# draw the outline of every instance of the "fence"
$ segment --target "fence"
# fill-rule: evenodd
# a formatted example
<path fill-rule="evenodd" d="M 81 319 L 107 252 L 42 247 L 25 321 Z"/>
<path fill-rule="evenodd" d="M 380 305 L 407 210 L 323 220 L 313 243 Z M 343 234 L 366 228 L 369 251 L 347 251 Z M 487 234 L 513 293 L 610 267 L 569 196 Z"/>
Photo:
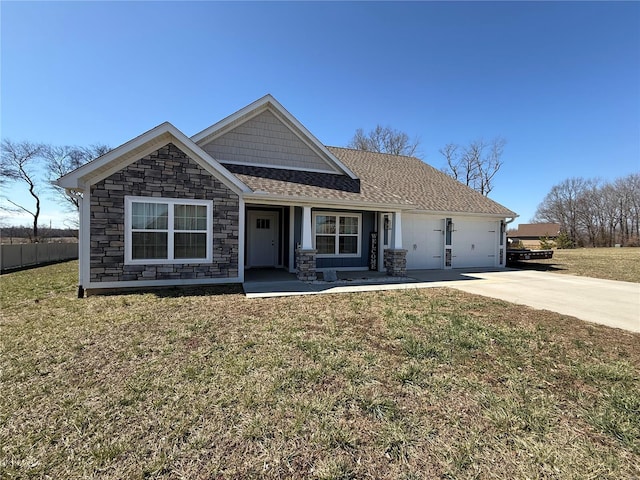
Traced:
<path fill-rule="evenodd" d="M 78 258 L 78 243 L 40 243 L 38 244 L 32 244 L 0 245 L 0 271 L 3 273 L 9 270 L 17 269 L 62 261 L 74 259 Z"/>

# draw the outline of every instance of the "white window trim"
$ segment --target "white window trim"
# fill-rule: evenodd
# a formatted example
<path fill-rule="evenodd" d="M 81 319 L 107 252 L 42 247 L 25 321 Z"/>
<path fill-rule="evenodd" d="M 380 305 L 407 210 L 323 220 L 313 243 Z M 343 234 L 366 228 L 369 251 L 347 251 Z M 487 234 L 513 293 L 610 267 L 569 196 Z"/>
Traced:
<path fill-rule="evenodd" d="M 175 198 L 125 196 L 125 265 L 181 264 L 203 264 L 212 263 L 213 253 L 213 201 L 209 200 L 203 200 Z M 132 259 L 132 226 L 131 222 L 132 202 L 168 204 L 168 224 L 167 235 L 168 233 L 167 259 Z M 176 230 L 173 228 L 174 224 L 174 205 L 191 205 L 206 206 L 207 210 L 206 247 L 206 258 L 184 259 L 174 259 L 174 233 L 184 232 L 184 230 Z"/>
<path fill-rule="evenodd" d="M 314 249 L 316 249 L 316 236 L 318 235 L 316 232 L 316 218 L 318 215 L 323 216 L 332 216 L 336 217 L 336 231 L 335 254 L 317 254 L 315 258 L 357 258 L 361 257 L 362 217 L 361 213 L 326 211 L 312 211 L 312 244 Z M 339 244 L 339 217 L 354 217 L 358 218 L 357 250 L 356 254 L 338 254 Z M 348 237 L 353 235 L 344 235 Z"/>

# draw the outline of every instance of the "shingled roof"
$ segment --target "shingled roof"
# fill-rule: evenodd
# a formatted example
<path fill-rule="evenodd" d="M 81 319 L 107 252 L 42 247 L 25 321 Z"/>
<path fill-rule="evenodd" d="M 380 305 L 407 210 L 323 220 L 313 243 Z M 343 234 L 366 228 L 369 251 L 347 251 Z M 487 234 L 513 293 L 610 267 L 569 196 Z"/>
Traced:
<path fill-rule="evenodd" d="M 519 224 L 517 232 L 513 236 L 522 237 L 532 237 L 536 238 L 548 236 L 551 237 L 556 237 L 559 235 L 561 227 L 560 224 L 554 223 L 537 223 L 533 224 Z"/>
<path fill-rule="evenodd" d="M 307 172 L 251 166 L 224 164 L 226 168 L 255 192 L 261 192 L 279 196 L 305 197 L 315 199 L 332 199 L 375 204 L 397 205 L 404 208 L 411 207 L 416 210 L 440 212 L 486 214 L 508 217 L 514 217 L 515 213 L 494 201 L 463 185 L 445 174 L 414 157 L 392 155 L 337 147 L 326 148 L 358 176 L 359 180 L 353 180 L 345 176 L 332 174 Z"/>
<path fill-rule="evenodd" d="M 344 175 L 322 173 L 241 165 L 222 164 L 233 174 L 256 193 L 265 193 L 282 197 L 300 197 L 319 200 L 333 200 L 394 205 L 408 207 L 413 204 L 391 190 L 382 189 L 369 182 L 363 183 L 358 179 L 354 180 Z"/>
<path fill-rule="evenodd" d="M 508 217 L 517 216 L 514 212 L 468 187 L 422 161 L 414 157 L 392 155 L 335 147 L 327 147 L 330 151 L 359 176 L 362 184 L 372 184 L 381 189 L 393 192 L 415 205 L 417 209 L 428 211 L 466 213 L 493 214 Z"/>

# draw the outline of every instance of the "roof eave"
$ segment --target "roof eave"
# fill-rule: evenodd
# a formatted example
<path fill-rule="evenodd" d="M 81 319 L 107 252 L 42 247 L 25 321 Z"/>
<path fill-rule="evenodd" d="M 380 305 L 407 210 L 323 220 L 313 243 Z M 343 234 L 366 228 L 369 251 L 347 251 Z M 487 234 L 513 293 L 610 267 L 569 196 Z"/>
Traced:
<path fill-rule="evenodd" d="M 250 188 L 174 126 L 167 121 L 161 124 L 73 171 L 59 178 L 55 183 L 62 188 L 81 191 L 87 185 L 99 181 L 125 166 L 129 160 L 134 161 L 145 156 L 145 152 L 150 149 L 156 149 L 168 143 L 176 143 L 187 155 L 238 193 L 252 192 Z"/>
<path fill-rule="evenodd" d="M 458 211 L 436 210 L 418 209 L 414 209 L 411 213 L 427 214 L 436 215 L 446 215 L 469 216 L 487 217 L 500 218 L 515 218 L 520 216 L 514 212 L 509 211 L 492 213 L 486 212 L 472 212 Z"/>

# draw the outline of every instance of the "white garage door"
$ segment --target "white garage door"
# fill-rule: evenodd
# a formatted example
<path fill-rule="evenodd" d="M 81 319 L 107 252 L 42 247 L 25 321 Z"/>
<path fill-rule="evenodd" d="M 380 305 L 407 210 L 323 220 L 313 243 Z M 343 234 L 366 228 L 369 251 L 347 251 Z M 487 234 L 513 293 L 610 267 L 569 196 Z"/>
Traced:
<path fill-rule="evenodd" d="M 497 231 L 499 223 L 496 221 L 488 221 L 462 220 L 454 218 L 454 230 L 452 240 L 453 253 L 452 264 L 453 268 L 482 267 L 492 267 L 497 266 L 497 260 L 496 256 L 498 239 L 498 235 Z"/>
<path fill-rule="evenodd" d="M 442 231 L 444 222 L 443 219 L 414 214 L 404 214 L 402 217 L 402 227 L 403 245 L 407 250 L 407 269 L 440 269 L 444 267 L 443 262 L 443 236 Z"/>

